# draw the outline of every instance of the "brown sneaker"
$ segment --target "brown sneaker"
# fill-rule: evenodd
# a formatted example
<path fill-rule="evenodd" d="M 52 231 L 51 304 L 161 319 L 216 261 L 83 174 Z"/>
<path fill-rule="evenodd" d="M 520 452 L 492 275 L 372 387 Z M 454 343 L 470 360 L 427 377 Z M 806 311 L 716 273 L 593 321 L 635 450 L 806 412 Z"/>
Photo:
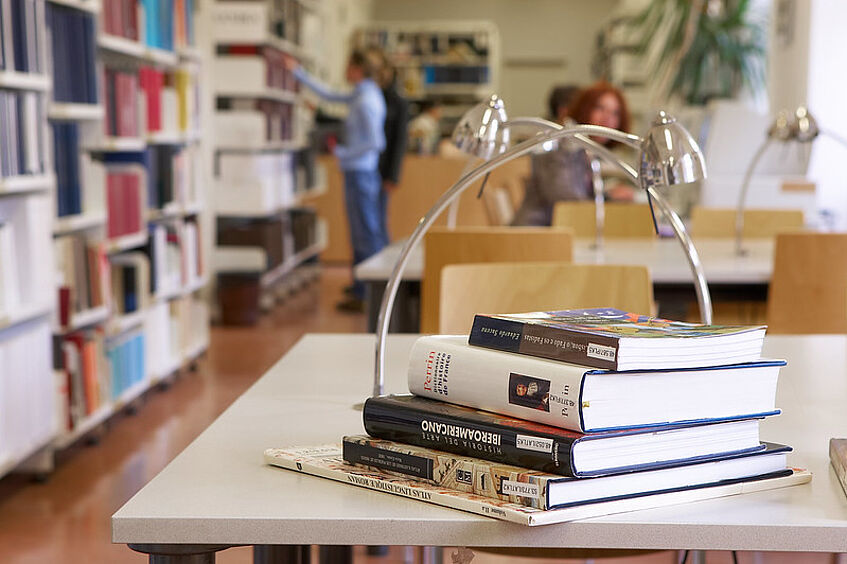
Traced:
<path fill-rule="evenodd" d="M 364 313 L 365 309 L 365 302 L 358 298 L 351 296 L 337 303 L 335 308 L 339 311 L 354 313 Z"/>

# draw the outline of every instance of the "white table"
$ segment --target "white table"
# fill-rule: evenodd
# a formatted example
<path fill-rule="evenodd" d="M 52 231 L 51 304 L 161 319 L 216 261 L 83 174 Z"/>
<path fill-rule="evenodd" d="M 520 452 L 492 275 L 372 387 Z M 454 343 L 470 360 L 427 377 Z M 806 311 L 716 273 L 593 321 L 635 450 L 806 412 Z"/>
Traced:
<path fill-rule="evenodd" d="M 306 336 L 165 469 L 112 516 L 113 542 L 139 544 L 143 550 L 164 553 L 178 545 L 191 545 L 198 551 L 229 545 L 369 545 L 498 546 L 805 551 L 847 552 L 847 499 L 828 463 L 828 441 L 831 436 L 847 436 L 847 338 L 840 336 L 768 336 L 764 352 L 790 360 L 781 373 L 777 399 L 784 415 L 763 422 L 762 439 L 791 444 L 795 449 L 788 462 L 811 469 L 815 477 L 809 485 L 610 516 L 566 524 L 529 528 L 263 465 L 262 454 L 265 448 L 338 442 L 343 434 L 363 432 L 360 412 L 351 405 L 364 399 L 372 388 L 373 335 L 324 334 Z M 391 335 L 387 347 L 387 391 L 405 391 L 405 367 L 413 336 Z"/>
<path fill-rule="evenodd" d="M 589 264 L 644 265 L 649 268 L 656 295 L 660 302 L 686 301 L 689 296 L 693 298 L 694 290 L 692 275 L 682 248 L 675 238 L 646 239 L 607 239 L 602 249 L 593 249 L 593 239 L 575 239 L 573 262 Z M 773 254 L 774 244 L 772 239 L 747 240 L 744 244 L 747 253 L 743 256 L 736 255 L 734 239 L 701 239 L 695 242 L 714 301 L 731 298 L 763 300 L 773 271 Z M 355 267 L 355 276 L 367 284 L 369 330 L 374 331 L 382 294 L 402 249 L 402 240 L 387 247 Z M 416 331 L 419 326 L 414 303 L 409 306 L 408 301 L 419 297 L 419 284 L 423 274 L 423 252 L 420 246 L 413 250 L 403 274 L 403 282 L 396 301 L 397 308 L 405 312 L 394 320 L 402 331 Z"/>

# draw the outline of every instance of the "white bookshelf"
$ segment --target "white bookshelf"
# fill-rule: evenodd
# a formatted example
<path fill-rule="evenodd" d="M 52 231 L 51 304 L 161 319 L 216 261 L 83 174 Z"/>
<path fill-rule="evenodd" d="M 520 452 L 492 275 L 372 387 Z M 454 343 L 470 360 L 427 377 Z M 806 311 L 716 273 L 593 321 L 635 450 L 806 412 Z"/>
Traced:
<path fill-rule="evenodd" d="M 6 344 L 31 328 L 42 333 L 41 347 L 28 356 L 42 360 L 46 369 L 52 359 L 50 333 L 61 336 L 78 333 L 103 336 L 111 346 L 120 346 L 142 333 L 147 344 L 146 328 L 149 306 L 129 314 L 120 314 L 104 295 L 105 303 L 71 313 L 66 326 L 58 326 L 58 293 L 54 253 L 61 238 L 67 250 L 67 236 L 80 238 L 92 248 L 102 248 L 111 263 L 119 252 L 136 251 L 148 242 L 147 222 L 165 218 L 196 222 L 206 214 L 205 179 L 211 177 L 211 160 L 203 156 L 203 140 L 197 117 L 205 115 L 206 96 L 196 90 L 204 57 L 203 51 L 195 46 L 181 46 L 171 52 L 100 32 L 96 39 L 95 62 L 100 69 L 106 60 L 122 68 L 147 64 L 168 74 L 189 73 L 187 91 L 175 86 L 177 96 L 188 95 L 188 131 L 182 130 L 184 121 L 163 115 L 163 132 L 144 133 L 146 122 L 139 121 L 142 133 L 135 137 L 105 137 L 101 134 L 106 111 L 99 91 L 100 103 L 77 103 L 52 101 L 52 75 L 0 70 L 0 90 L 37 92 L 44 97 L 44 152 L 47 170 L 42 174 L 0 178 L 0 227 L 13 229 L 21 298 L 13 308 L 0 295 L 0 354 Z M 141 231 L 112 239 L 107 238 L 108 213 L 105 172 L 101 181 L 98 168 L 92 177 L 82 163 L 89 164 L 88 157 L 105 158 L 113 151 L 139 152 L 158 145 L 184 146 L 188 157 L 184 176 L 191 179 L 174 197 L 181 200 L 162 210 L 147 210 L 147 183 L 141 182 Z M 51 368 L 41 381 L 47 385 L 40 408 L 50 415 L 49 432 L 11 455 L 3 448 L 9 437 L 0 436 L 0 476 L 26 463 L 26 470 L 42 472 L 52 469 L 54 453 L 86 435 L 147 390 L 163 375 L 149 371 L 116 398 L 102 397 L 92 413 L 78 421 L 70 432 L 59 422 L 56 393 L 57 373 Z M 81 155 L 79 203 L 83 209 L 80 214 L 57 217 L 56 180 L 48 121 L 78 123 Z M 208 347 L 208 316 L 204 325 L 188 346 L 182 342 L 177 369 L 194 361 Z M 95 29 L 103 30 L 101 0 L 46 0 L 50 4 L 76 9 L 95 19 Z M 174 299 L 195 300 L 209 278 L 204 274 L 178 289 Z M 107 371 L 96 378 L 108 380 L 113 376 Z M 28 382 L 37 382 L 36 374 L 27 373 Z M 49 59 L 51 50 L 44 44 L 40 47 Z M 8 411 L 0 396 L 0 413 Z M 105 283 L 109 276 L 103 271 L 99 281 Z M 101 287 L 101 292 L 111 293 L 112 288 Z M 71 80 L 83 80 L 81 72 Z M 136 367 L 132 379 L 140 377 Z M 198 37 L 205 36 L 195 25 Z M 89 329 L 102 328 L 102 333 Z M 140 121 L 145 113 L 139 110 Z"/>
<path fill-rule="evenodd" d="M 107 219 L 105 212 L 99 211 L 55 218 L 53 229 L 53 235 L 62 235 L 101 227 L 105 224 Z"/>
<path fill-rule="evenodd" d="M 173 67 L 177 66 L 179 59 L 178 54 L 158 48 L 151 47 L 139 42 L 116 36 L 101 33 L 98 37 L 98 46 L 105 51 L 118 54 L 137 59 L 163 67 Z"/>
<path fill-rule="evenodd" d="M 110 311 L 107 305 L 103 305 L 80 312 L 73 313 L 70 318 L 70 322 L 66 327 L 61 327 L 53 333 L 64 335 L 88 327 L 99 324 L 107 320 L 110 315 Z"/>
<path fill-rule="evenodd" d="M 103 106 L 99 104 L 82 104 L 55 102 L 51 102 L 48 108 L 48 118 L 55 120 L 71 120 L 76 121 L 99 120 L 103 118 L 104 114 Z"/>
<path fill-rule="evenodd" d="M 237 55 L 225 53 L 226 45 L 269 47 L 296 58 L 317 77 L 326 78 L 320 67 L 322 56 L 314 25 L 308 34 L 303 25 L 305 20 L 323 21 L 323 3 L 318 0 L 244 1 L 221 0 L 215 3 L 211 13 L 211 50 L 219 53 L 212 62 L 213 67 L 226 72 L 217 72 L 213 92 L 218 102 L 215 114 L 217 175 L 213 180 L 212 204 L 217 218 L 243 220 L 280 218 L 283 236 L 284 261 L 269 269 L 266 253 L 259 248 L 223 246 L 216 247 L 213 257 L 214 273 L 227 273 L 231 259 L 240 262 L 247 257 L 248 269 L 258 273 L 263 293 L 272 293 L 307 260 L 317 255 L 325 246 L 325 238 L 294 255 L 294 238 L 290 218 L 295 208 L 308 207 L 308 199 L 319 193 L 321 176 L 317 172 L 315 185 L 304 192 L 297 183 L 307 175 L 296 173 L 296 153 L 306 148 L 306 125 L 311 121 L 310 96 L 296 91 L 285 79 L 268 86 L 268 65 L 275 61 L 258 55 Z M 280 112 L 291 120 L 272 141 L 267 138 L 261 112 L 249 110 L 229 100 L 268 100 L 292 108 L 281 107 Z M 274 35 L 276 18 L 285 19 L 286 38 Z M 325 227 L 316 216 L 318 234 Z M 288 167 L 279 165 L 288 158 Z M 227 158 L 229 166 L 219 166 Z"/>
<path fill-rule="evenodd" d="M 142 246 L 146 244 L 148 240 L 148 234 L 146 230 L 144 231 L 125 235 L 111 239 L 109 239 L 104 242 L 107 253 L 112 254 L 130 250 Z"/>
<path fill-rule="evenodd" d="M 32 304 L 16 309 L 11 312 L 6 312 L 0 313 L 0 332 L 35 319 L 49 315 L 53 310 L 52 302 L 42 304 Z"/>
<path fill-rule="evenodd" d="M 50 90 L 51 81 L 50 77 L 46 75 L 4 70 L 0 70 L 0 88 L 5 89 L 44 91 Z"/>
<path fill-rule="evenodd" d="M 99 14 L 101 7 L 101 3 L 97 0 L 46 0 L 53 4 L 66 6 L 72 8 L 94 14 Z"/>
<path fill-rule="evenodd" d="M 46 190 L 52 187 L 55 182 L 55 176 L 49 173 L 34 175 L 25 175 L 12 177 L 0 178 L 0 196 L 11 194 L 19 194 L 29 192 L 36 192 Z"/>
<path fill-rule="evenodd" d="M 17 469 L 24 463 L 49 447 L 56 430 L 55 410 L 56 400 L 55 380 L 51 365 L 50 323 L 54 308 L 51 279 L 53 258 L 51 238 L 51 189 L 56 181 L 49 164 L 47 136 L 46 105 L 52 81 L 43 58 L 39 57 L 39 72 L 22 72 L 18 70 L 0 70 L 0 89 L 6 97 L 14 94 L 26 97 L 27 103 L 17 105 L 21 116 L 10 113 L 0 120 L 3 136 L 1 143 L 22 143 L 18 147 L 25 162 L 32 157 L 44 164 L 44 169 L 35 174 L 0 177 L 0 355 L 2 359 L 3 391 L 0 395 L 0 409 L 5 425 L 0 425 L 0 477 Z M 44 49 L 27 35 L 23 38 L 6 35 L 4 58 L 9 67 L 14 65 L 15 48 Z M 35 17 L 39 38 L 45 22 L 42 11 L 27 15 L 30 23 Z M 6 137 L 13 122 L 16 128 L 16 135 Z M 6 22 L 6 34 L 18 31 Z M 37 145 L 23 141 L 29 135 Z M 33 60 L 30 54 L 26 56 L 31 66 Z M 34 105 L 40 109 L 33 117 Z"/>
<path fill-rule="evenodd" d="M 468 108 L 498 91 L 500 87 L 501 48 L 499 30 L 493 22 L 482 20 L 432 20 L 375 22 L 358 28 L 354 36 L 354 45 L 359 48 L 376 47 L 383 49 L 397 69 L 397 80 L 401 93 L 412 102 L 438 101 L 444 109 L 441 123 L 442 133 L 449 134 L 461 114 Z M 446 70 L 451 78 L 459 70 L 466 75 L 460 82 L 443 80 L 438 75 Z"/>

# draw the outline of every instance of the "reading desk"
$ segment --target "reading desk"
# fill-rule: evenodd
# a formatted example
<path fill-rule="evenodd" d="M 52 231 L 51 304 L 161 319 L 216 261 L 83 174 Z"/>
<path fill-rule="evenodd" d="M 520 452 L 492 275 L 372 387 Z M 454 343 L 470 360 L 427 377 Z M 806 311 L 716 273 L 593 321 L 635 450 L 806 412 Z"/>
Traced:
<path fill-rule="evenodd" d="M 112 517 L 113 542 L 130 544 L 144 552 L 159 554 L 154 562 L 181 562 L 175 552 L 212 552 L 232 545 L 379 545 L 484 546 L 747 550 L 847 552 L 847 498 L 828 462 L 828 439 L 847 434 L 847 336 L 768 336 L 764 354 L 789 359 L 781 374 L 777 402 L 784 414 L 763 422 L 761 438 L 794 446 L 789 463 L 809 468 L 815 476 L 811 483 L 790 488 L 615 515 L 564 524 L 530 528 L 263 465 L 264 448 L 339 442 L 342 435 L 363 432 L 361 413 L 352 407 L 371 391 L 374 335 L 323 334 L 306 336 L 171 463 Z M 390 335 L 387 352 L 387 391 L 405 392 L 406 361 L 414 335 Z"/>
<path fill-rule="evenodd" d="M 663 303 L 694 300 L 694 288 L 690 270 L 685 255 L 676 239 L 652 239 L 607 239 L 602 250 L 593 248 L 593 239 L 574 239 L 573 262 L 588 264 L 646 265 L 650 271 L 657 300 Z M 774 243 L 772 239 L 745 241 L 746 255 L 736 256 L 734 239 L 700 239 L 695 242 L 714 301 L 725 299 L 743 299 L 764 300 L 772 273 Z M 355 267 L 355 275 L 367 285 L 368 307 L 368 327 L 371 332 L 375 329 L 382 294 L 402 248 L 403 241 L 392 244 Z M 394 323 L 399 331 L 417 332 L 419 325 L 419 305 L 420 285 L 423 269 L 423 252 L 419 246 L 410 256 L 396 302 Z"/>

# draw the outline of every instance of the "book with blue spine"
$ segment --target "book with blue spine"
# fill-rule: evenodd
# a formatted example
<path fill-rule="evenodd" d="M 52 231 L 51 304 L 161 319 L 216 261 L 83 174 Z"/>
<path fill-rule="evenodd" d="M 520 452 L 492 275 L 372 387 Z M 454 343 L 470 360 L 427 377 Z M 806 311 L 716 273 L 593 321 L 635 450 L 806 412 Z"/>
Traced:
<path fill-rule="evenodd" d="M 465 336 L 421 336 L 412 347 L 408 372 L 409 391 L 416 395 L 586 433 L 610 430 L 768 416 L 777 413 L 775 402 L 779 369 L 786 364 L 784 360 L 763 360 L 741 364 L 673 369 L 613 370 L 588 369 L 579 365 L 471 346 Z"/>
<path fill-rule="evenodd" d="M 407 394 L 367 398 L 363 410 L 364 430 L 372 437 L 418 446 L 564 476 L 589 477 L 624 473 L 716 459 L 725 456 L 764 449 L 759 434 L 760 419 L 744 419 L 706 424 L 674 425 L 662 428 L 650 427 L 587 434 Z"/>

